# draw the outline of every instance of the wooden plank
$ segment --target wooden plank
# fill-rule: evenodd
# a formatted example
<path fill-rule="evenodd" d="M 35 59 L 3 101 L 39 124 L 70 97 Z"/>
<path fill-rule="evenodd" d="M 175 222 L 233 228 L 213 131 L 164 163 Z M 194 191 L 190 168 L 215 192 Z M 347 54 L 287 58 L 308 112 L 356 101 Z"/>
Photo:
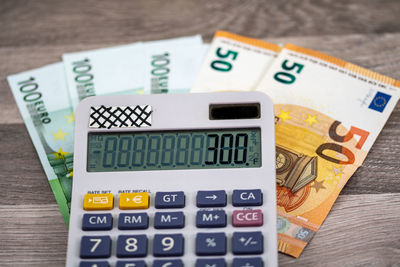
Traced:
<path fill-rule="evenodd" d="M 299 259 L 295 259 L 279 253 L 279 260 L 280 266 L 390 266 L 400 262 L 400 225 L 397 220 L 400 213 L 400 193 L 395 194 L 365 195 L 341 195 L 327 219 Z M 67 241 L 67 231 L 56 205 L 0 205 L 0 226 L 1 230 L 0 235 L 0 266 L 10 266 L 18 262 L 18 266 L 60 266 L 64 265 Z"/>
<path fill-rule="evenodd" d="M 258 38 L 279 36 L 332 35 L 358 33 L 398 32 L 400 28 L 398 21 L 399 7 L 397 0 L 378 1 L 374 0 L 358 0 L 350 2 L 346 0 L 326 1 L 281 1 L 277 0 L 265 2 L 261 0 L 257 1 L 226 0 L 220 1 L 163 1 L 151 0 L 133 1 L 125 0 L 116 2 L 103 0 L 74 2 L 45 0 L 39 1 L 9 0 L 3 0 L 0 9 L 0 31 L 2 35 L 0 46 L 19 46 L 23 44 L 36 45 L 56 44 L 91 43 L 111 42 L 115 40 L 137 41 L 157 38 L 167 38 L 201 32 L 209 39 L 218 28 L 236 32 L 240 34 L 250 34 Z"/>

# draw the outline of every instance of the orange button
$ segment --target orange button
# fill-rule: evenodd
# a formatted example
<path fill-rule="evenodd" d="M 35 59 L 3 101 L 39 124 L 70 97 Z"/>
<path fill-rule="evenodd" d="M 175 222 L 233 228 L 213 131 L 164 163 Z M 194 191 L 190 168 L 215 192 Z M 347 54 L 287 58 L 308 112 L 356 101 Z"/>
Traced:
<path fill-rule="evenodd" d="M 138 193 L 122 193 L 120 194 L 119 207 L 121 209 L 147 209 L 149 206 L 149 196 L 148 192 L 140 192 Z"/>
<path fill-rule="evenodd" d="M 85 194 L 84 199 L 84 210 L 111 210 L 113 207 L 113 195 L 112 193 L 109 193 L 105 194 Z"/>

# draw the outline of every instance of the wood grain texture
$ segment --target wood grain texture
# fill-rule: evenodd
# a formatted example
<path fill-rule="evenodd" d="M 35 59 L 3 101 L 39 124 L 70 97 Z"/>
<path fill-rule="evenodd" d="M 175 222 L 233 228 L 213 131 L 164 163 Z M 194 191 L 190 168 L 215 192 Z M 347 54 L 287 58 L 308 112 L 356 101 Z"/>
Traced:
<path fill-rule="evenodd" d="M 399 80 L 400 76 L 400 2 L 396 0 L 362 0 L 248 1 L 231 0 L 217 1 L 196 1 L 192 0 L 158 1 L 153 0 L 123 1 L 89 0 L 85 1 L 23 0 L 1 0 L 0 5 L 0 228 L 0 266 L 63 266 L 65 262 L 67 231 L 36 153 L 6 81 L 6 76 L 62 60 L 60 54 L 135 42 L 170 38 L 187 35 L 201 34 L 205 41 L 210 41 L 214 32 L 221 29 L 278 43 L 289 42 L 327 53 Z M 280 266 L 400 266 L 400 225 L 398 221 L 400 210 L 400 114 L 400 104 L 398 104 L 389 119 L 362 166 L 348 182 L 320 230 L 298 260 L 279 253 Z"/>

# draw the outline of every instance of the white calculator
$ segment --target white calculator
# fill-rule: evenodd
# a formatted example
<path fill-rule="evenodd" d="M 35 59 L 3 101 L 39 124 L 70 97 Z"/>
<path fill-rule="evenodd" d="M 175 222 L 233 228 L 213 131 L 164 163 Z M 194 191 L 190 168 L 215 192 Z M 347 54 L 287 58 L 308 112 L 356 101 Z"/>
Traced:
<path fill-rule="evenodd" d="M 112 266 L 123 267 L 226 267 L 248 267 L 277 266 L 277 242 L 276 219 L 274 120 L 272 101 L 265 95 L 257 92 L 228 92 L 200 94 L 98 96 L 89 98 L 81 102 L 76 111 L 74 155 L 74 174 L 67 258 L 67 266 L 94 267 Z"/>

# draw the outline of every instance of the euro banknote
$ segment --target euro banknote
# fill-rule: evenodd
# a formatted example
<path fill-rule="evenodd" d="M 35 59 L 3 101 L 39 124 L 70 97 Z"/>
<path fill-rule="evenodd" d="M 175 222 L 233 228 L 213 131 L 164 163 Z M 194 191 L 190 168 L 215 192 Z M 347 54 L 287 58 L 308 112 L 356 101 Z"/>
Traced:
<path fill-rule="evenodd" d="M 150 93 L 152 87 L 154 91 L 160 92 L 173 91 L 176 87 L 178 91 L 184 89 L 189 90 L 193 83 L 194 75 L 198 70 L 203 58 L 207 47 L 203 45 L 200 34 L 194 36 L 147 42 L 141 42 L 125 45 L 81 52 L 64 54 L 63 59 L 66 75 L 68 90 L 73 108 L 83 99 L 89 96 L 100 95 L 127 94 L 135 94 Z M 189 75 L 180 76 L 189 73 Z"/>
<path fill-rule="evenodd" d="M 360 167 L 395 106 L 400 96 L 400 82 L 347 62 L 316 51 L 299 47 L 291 44 L 287 44 L 265 74 L 256 89 L 269 95 L 273 99 L 276 119 L 276 156 L 278 223 L 278 250 L 297 258 L 322 224 L 343 187 L 359 166 Z"/>
<path fill-rule="evenodd" d="M 8 81 L 12 92 L 36 150 L 65 222 L 68 224 L 71 195 L 72 180 L 74 119 L 74 114 L 70 105 L 63 66 L 61 62 L 9 76 Z"/>
<path fill-rule="evenodd" d="M 229 32 L 217 31 L 193 86 L 191 92 L 235 91 L 252 91 L 259 82 L 262 76 L 281 50 L 280 46 L 259 40 L 238 35 Z"/>

